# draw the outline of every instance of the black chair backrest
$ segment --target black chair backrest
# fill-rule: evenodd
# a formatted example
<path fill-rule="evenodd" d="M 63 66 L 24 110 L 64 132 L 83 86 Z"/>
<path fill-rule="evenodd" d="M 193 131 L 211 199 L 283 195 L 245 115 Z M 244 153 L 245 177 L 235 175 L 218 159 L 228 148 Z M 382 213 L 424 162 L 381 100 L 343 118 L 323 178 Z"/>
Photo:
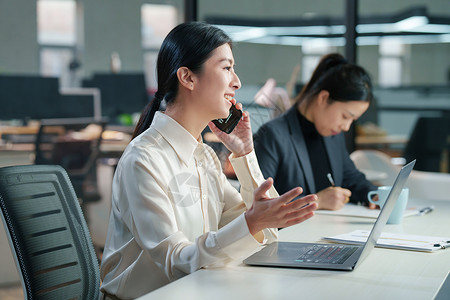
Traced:
<path fill-rule="evenodd" d="M 24 293 L 26 299 L 98 299 L 100 282 L 98 262 L 86 223 L 73 188 L 66 172 L 62 167 L 51 165 L 27 165 L 0 168 L 0 199 L 1 215 L 22 282 Z"/>
<path fill-rule="evenodd" d="M 70 173 L 72 169 L 79 171 L 86 172 L 93 167 L 94 162 L 98 156 L 103 132 L 107 123 L 107 119 L 96 120 L 93 118 L 71 118 L 67 119 L 42 119 L 40 126 L 35 142 L 35 164 L 57 164 L 61 165 Z M 86 129 L 90 125 L 97 125 L 100 129 L 100 134 L 93 139 L 85 139 L 69 138 L 67 134 L 71 132 L 75 132 Z"/>
<path fill-rule="evenodd" d="M 35 164 L 53 164 L 62 166 L 67 172 L 77 195 L 85 203 L 99 201 L 101 198 L 97 185 L 97 160 L 100 154 L 100 147 L 102 139 L 102 134 L 105 129 L 107 122 L 107 117 L 100 120 L 92 118 L 71 118 L 67 119 L 45 119 L 41 120 L 40 128 L 35 141 Z M 94 126 L 94 129 L 89 129 L 89 126 Z M 92 135 L 88 132 L 95 133 Z"/>
<path fill-rule="evenodd" d="M 450 151 L 450 118 L 444 117 L 420 117 L 417 121 L 405 148 L 404 155 L 406 161 L 410 161 L 413 159 L 418 159 L 415 168 L 416 170 L 436 172 L 440 172 L 443 156 L 443 151 Z"/>

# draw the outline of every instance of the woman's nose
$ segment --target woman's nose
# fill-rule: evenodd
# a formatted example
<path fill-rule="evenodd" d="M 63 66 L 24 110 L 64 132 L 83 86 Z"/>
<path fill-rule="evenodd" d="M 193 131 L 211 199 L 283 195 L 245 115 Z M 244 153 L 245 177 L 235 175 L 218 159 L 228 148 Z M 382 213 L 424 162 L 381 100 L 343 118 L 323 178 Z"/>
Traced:
<path fill-rule="evenodd" d="M 346 132 L 349 131 L 351 125 L 353 121 L 354 120 L 349 120 L 342 124 L 342 130 Z"/>
<path fill-rule="evenodd" d="M 233 77 L 231 83 L 232 87 L 236 89 L 236 90 L 240 88 L 241 88 L 241 84 L 240 80 L 238 76 L 234 71 L 233 73 Z"/>

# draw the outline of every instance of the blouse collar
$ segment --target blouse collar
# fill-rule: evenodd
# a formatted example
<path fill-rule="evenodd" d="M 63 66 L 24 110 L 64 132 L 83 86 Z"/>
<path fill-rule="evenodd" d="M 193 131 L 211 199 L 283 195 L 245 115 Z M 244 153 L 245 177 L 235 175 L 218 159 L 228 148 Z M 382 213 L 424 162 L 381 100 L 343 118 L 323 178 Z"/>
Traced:
<path fill-rule="evenodd" d="M 163 137 L 171 146 L 175 151 L 181 160 L 187 165 L 189 161 L 193 158 L 194 152 L 202 143 L 201 137 L 199 141 L 194 138 L 187 130 L 176 121 L 174 119 L 163 113 L 158 111 L 155 114 L 151 127 L 160 133 Z"/>

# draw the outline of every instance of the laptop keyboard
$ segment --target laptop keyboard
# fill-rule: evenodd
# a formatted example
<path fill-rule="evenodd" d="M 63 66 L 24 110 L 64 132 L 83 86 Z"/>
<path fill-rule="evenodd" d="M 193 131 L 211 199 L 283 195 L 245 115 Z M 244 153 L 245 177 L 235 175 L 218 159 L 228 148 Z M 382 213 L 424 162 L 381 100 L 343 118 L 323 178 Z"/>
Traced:
<path fill-rule="evenodd" d="M 358 247 L 338 245 L 314 245 L 298 258 L 296 261 L 310 263 L 322 263 L 341 264 L 345 262 L 358 248 Z"/>

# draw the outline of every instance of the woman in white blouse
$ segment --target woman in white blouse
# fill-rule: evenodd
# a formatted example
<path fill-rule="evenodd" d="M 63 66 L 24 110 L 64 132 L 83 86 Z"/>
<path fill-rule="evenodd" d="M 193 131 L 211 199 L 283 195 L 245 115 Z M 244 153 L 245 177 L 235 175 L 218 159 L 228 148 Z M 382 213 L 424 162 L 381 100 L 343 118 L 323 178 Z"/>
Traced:
<path fill-rule="evenodd" d="M 210 120 L 227 117 L 236 90 L 240 88 L 241 84 L 235 72 L 230 38 L 220 29 L 203 23 L 194 22 L 177 25 L 166 37 L 159 52 L 157 64 L 158 90 L 153 101 L 146 107 L 136 128 L 133 140 L 124 151 L 114 175 L 112 193 L 112 208 L 101 268 L 102 285 L 101 290 L 107 299 L 130 299 L 138 297 L 201 268 L 224 266 L 228 262 L 245 256 L 262 244 L 274 241 L 277 237 L 277 228 L 285 227 L 302 222 L 311 217 L 317 207 L 315 195 L 310 195 L 295 201 L 289 202 L 303 192 L 300 187 L 295 188 L 280 197 L 272 186 L 272 178 L 264 181 L 253 150 L 253 143 L 249 117 L 246 111 L 234 131 L 229 135 L 221 132 Z M 213 150 L 202 142 L 201 133 L 207 124 L 232 153 L 230 159 L 241 185 L 240 194 L 227 180 L 222 171 L 220 162 Z M 162 100 L 166 102 L 166 112 L 158 111 Z"/>

